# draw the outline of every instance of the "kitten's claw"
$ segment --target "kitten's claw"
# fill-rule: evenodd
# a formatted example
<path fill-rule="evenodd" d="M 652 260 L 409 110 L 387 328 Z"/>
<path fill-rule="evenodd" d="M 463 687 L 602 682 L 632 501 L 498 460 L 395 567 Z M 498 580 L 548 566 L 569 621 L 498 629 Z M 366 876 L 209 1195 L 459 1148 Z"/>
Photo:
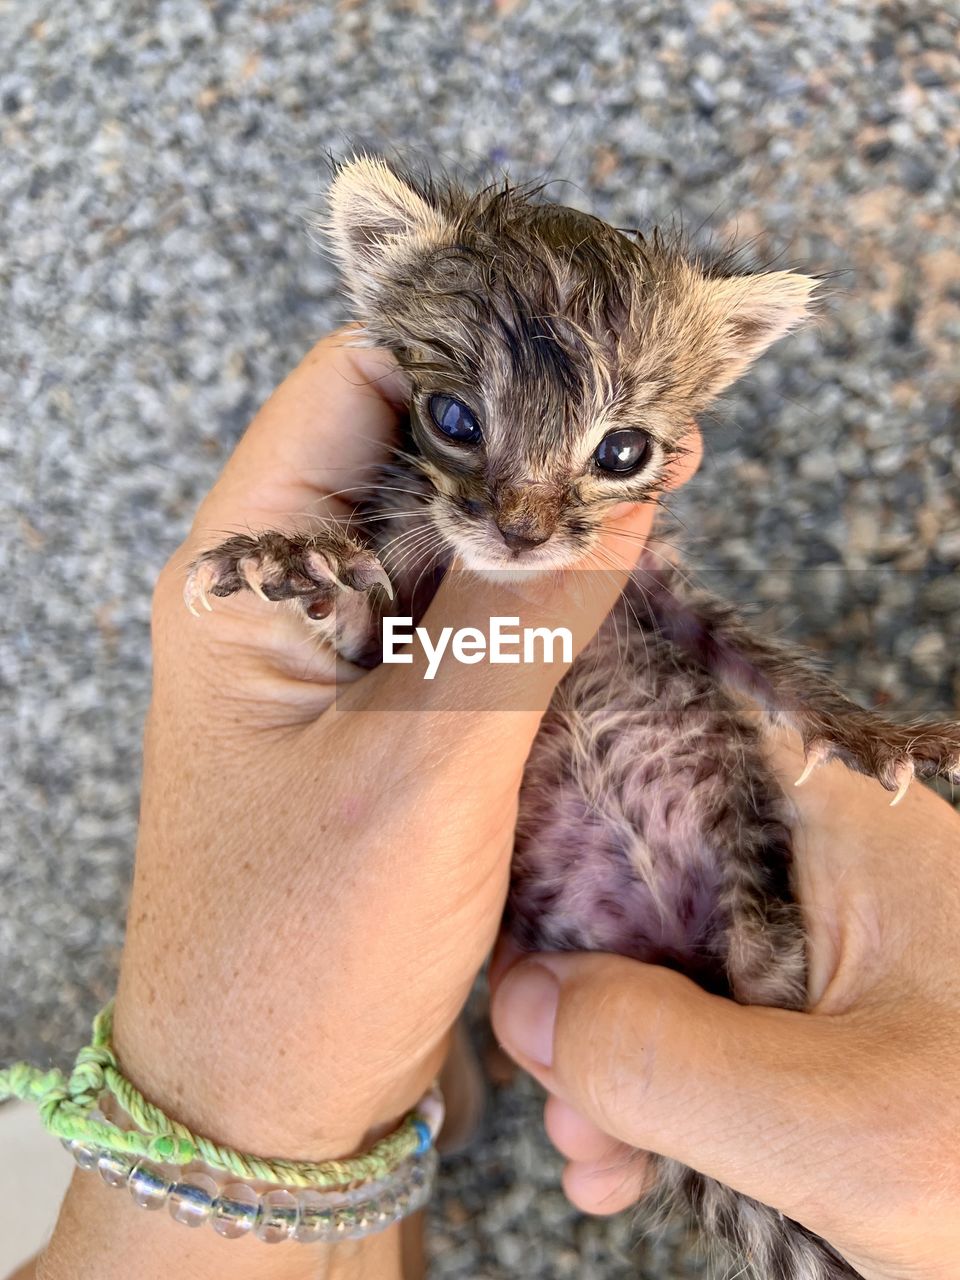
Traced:
<path fill-rule="evenodd" d="M 393 601 L 394 597 L 394 590 L 389 577 L 383 567 L 378 563 L 377 568 L 373 575 L 373 584 L 378 585 L 383 589 L 387 596 L 388 600 Z"/>
<path fill-rule="evenodd" d="M 269 598 L 263 590 L 262 581 L 262 575 L 258 564 L 253 557 L 248 556 L 241 559 L 238 564 L 237 568 L 249 588 L 264 602 L 270 603 Z"/>
<path fill-rule="evenodd" d="M 793 785 L 798 788 L 804 784 L 818 767 L 828 759 L 829 753 L 822 744 L 812 744 L 807 751 L 804 769 Z"/>
<path fill-rule="evenodd" d="M 394 595 L 393 588 L 389 578 L 376 556 L 371 552 L 359 548 L 352 553 L 338 557 L 317 551 L 308 551 L 305 555 L 305 563 L 312 574 L 319 580 L 335 581 L 352 590 L 366 592 L 378 584 L 392 601 Z"/>
<path fill-rule="evenodd" d="M 202 616 L 195 605 L 199 602 L 207 612 L 214 612 L 207 594 L 208 589 L 213 585 L 214 575 L 212 565 L 202 563 L 195 566 L 189 573 L 184 587 L 183 596 L 187 607 L 193 616 L 198 618 Z"/>
<path fill-rule="evenodd" d="M 896 766 L 894 772 L 894 780 L 897 788 L 895 796 L 890 803 L 890 807 L 894 807 L 900 803 L 906 794 L 915 775 L 915 767 L 912 761 L 904 761 Z"/>

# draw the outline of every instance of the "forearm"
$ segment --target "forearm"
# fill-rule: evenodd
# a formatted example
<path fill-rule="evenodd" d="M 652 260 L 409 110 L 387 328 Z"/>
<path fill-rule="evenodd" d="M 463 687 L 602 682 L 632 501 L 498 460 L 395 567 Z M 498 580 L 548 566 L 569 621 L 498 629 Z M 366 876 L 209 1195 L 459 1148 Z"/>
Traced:
<path fill-rule="evenodd" d="M 220 1280 L 227 1273 L 235 1280 L 414 1280 L 421 1275 L 419 1217 L 363 1240 L 333 1245 L 287 1245 L 277 1248 L 256 1241 L 224 1240 L 207 1228 L 191 1230 L 170 1220 L 166 1214 L 141 1212 L 117 1191 L 105 1188 L 93 1174 L 77 1173 L 71 1183 L 50 1245 L 33 1266 L 18 1274 L 15 1280 L 76 1280 L 95 1275 L 98 1280 L 125 1280 L 135 1274 L 142 1280 L 169 1280 L 175 1276 L 189 1276 L 191 1280 Z"/>

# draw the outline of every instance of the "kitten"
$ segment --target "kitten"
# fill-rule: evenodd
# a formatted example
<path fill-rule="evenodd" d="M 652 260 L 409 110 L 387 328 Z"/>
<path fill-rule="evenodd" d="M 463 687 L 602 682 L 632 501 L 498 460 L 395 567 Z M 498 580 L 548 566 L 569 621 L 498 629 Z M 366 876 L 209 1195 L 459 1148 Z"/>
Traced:
<path fill-rule="evenodd" d="M 351 530 L 331 524 L 309 533 L 234 537 L 202 555 L 190 571 L 184 595 L 190 607 L 248 588 L 273 601 L 292 600 L 318 635 L 346 658 L 368 664 L 378 661 L 380 616 L 392 588 L 395 613 L 423 613 L 415 589 L 456 557 L 471 571 L 564 567 L 591 552 L 603 517 L 618 503 L 655 501 L 691 421 L 771 343 L 804 321 L 816 282 L 787 270 L 753 275 L 691 255 L 668 236 L 628 237 L 591 216 L 540 202 L 535 192 L 506 184 L 470 194 L 451 184 L 416 181 L 377 159 L 359 158 L 340 167 L 332 187 L 328 230 L 368 342 L 391 350 L 410 379 L 406 452 L 384 470 Z M 831 756 L 877 778 L 900 798 L 914 775 L 960 777 L 960 726 L 896 726 L 850 702 L 800 654 L 752 632 L 723 601 L 689 589 L 679 571 L 648 550 L 628 588 L 617 635 L 612 615 L 559 686 L 528 761 L 521 798 L 508 925 L 525 949 L 600 949 L 673 966 L 714 991 L 744 1002 L 801 1009 L 807 1000 L 804 922 L 792 888 L 792 842 L 785 801 L 762 752 L 762 729 L 736 699 L 745 692 L 768 718 L 799 729 L 812 765 Z M 723 1243 L 762 1280 L 838 1280 L 855 1275 L 828 1245 L 780 1214 L 669 1160 L 659 1160 L 660 1203 L 693 1212 L 707 1236 Z M 434 531 L 420 555 L 409 553 L 424 526 Z"/>

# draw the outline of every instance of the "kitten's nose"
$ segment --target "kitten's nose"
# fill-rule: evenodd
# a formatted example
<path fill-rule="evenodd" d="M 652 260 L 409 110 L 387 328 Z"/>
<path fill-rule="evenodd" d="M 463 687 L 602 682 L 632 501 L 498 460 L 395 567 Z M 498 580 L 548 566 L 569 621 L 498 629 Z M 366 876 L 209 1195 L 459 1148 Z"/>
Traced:
<path fill-rule="evenodd" d="M 510 549 L 516 551 L 523 551 L 532 549 L 546 542 L 551 534 L 540 531 L 531 531 L 528 526 L 525 531 L 521 526 L 498 525 L 503 540 Z"/>

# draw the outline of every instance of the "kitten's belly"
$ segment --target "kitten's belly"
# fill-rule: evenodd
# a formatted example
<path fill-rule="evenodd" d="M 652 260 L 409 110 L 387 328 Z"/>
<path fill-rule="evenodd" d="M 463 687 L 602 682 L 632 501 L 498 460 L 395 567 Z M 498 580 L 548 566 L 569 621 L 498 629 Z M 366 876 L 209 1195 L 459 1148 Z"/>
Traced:
<path fill-rule="evenodd" d="M 602 631 L 561 685 L 534 746 L 524 779 L 508 919 L 515 938 L 524 948 L 601 950 L 673 965 L 711 987 L 722 988 L 731 899 L 739 849 L 731 847 L 730 830 L 744 837 L 744 848 L 763 844 L 746 826 L 766 820 L 762 809 L 754 815 L 754 791 L 769 793 L 769 779 L 759 754 L 756 730 L 706 674 L 662 642 L 632 635 L 630 660 L 621 661 L 616 641 Z"/>

